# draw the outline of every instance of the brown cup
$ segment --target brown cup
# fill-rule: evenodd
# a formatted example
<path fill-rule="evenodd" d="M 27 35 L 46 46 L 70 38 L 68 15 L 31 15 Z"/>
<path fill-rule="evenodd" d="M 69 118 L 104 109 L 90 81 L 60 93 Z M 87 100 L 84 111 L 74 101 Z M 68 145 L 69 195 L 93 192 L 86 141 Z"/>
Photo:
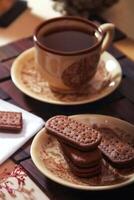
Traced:
<path fill-rule="evenodd" d="M 112 40 L 114 31 L 114 25 L 110 23 L 105 24 L 98 26 L 93 22 L 83 18 L 70 16 L 68 17 L 60 17 L 51 19 L 46 21 L 39 25 L 35 31 L 34 35 L 35 53 L 35 57 L 38 69 L 48 83 L 51 89 L 58 92 L 64 93 L 68 93 L 79 92 L 79 90 L 86 87 L 86 86 L 96 73 L 101 53 L 107 49 Z M 78 50 L 69 50 L 67 51 L 58 49 L 58 45 L 56 48 L 45 44 L 42 39 L 44 36 L 44 38 L 50 34 L 59 32 L 60 31 L 69 31 L 72 30 L 77 31 L 88 34 L 94 38 L 95 42 L 90 46 L 87 45 L 86 48 L 82 48 Z M 71 37 L 69 42 L 73 45 L 73 41 Z M 64 32 L 61 36 L 64 37 Z M 78 44 L 81 41 L 77 40 Z M 62 41 L 58 40 L 57 43 Z M 64 41 L 65 43 L 68 41 Z"/>

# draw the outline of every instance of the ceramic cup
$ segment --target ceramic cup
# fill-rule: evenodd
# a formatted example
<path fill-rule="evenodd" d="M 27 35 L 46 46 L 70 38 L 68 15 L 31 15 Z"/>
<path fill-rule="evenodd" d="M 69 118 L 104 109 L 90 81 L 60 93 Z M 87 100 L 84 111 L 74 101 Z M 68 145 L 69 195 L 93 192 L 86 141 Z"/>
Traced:
<path fill-rule="evenodd" d="M 93 22 L 83 18 L 70 16 L 68 17 L 59 17 L 48 20 L 40 24 L 36 29 L 34 34 L 35 54 L 36 63 L 41 74 L 42 74 L 52 90 L 63 93 L 68 93 L 79 92 L 83 88 L 85 88 L 96 73 L 101 53 L 107 49 L 112 40 L 114 31 L 114 25 L 110 23 L 103 24 L 98 26 Z"/>

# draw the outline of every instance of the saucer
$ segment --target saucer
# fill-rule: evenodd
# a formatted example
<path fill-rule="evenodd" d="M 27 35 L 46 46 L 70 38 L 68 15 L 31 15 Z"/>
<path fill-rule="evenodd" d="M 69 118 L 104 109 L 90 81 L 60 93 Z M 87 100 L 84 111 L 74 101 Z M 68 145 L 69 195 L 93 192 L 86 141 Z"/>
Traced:
<path fill-rule="evenodd" d="M 30 48 L 17 57 L 14 62 L 11 69 L 11 76 L 12 80 L 18 89 L 19 89 L 24 93 L 29 96 L 37 100 L 53 104 L 66 105 L 75 105 L 93 102 L 102 98 L 108 95 L 114 91 L 117 88 L 121 81 L 122 75 L 122 73 L 120 65 L 116 59 L 110 54 L 108 52 L 104 52 L 101 56 L 100 63 L 99 61 L 97 72 L 90 82 L 86 90 L 82 91 L 81 90 L 79 94 L 63 94 L 54 92 L 50 89 L 48 84 L 46 80 L 41 75 L 38 71 L 37 68 L 35 61 L 35 50 L 34 48 Z"/>
<path fill-rule="evenodd" d="M 34 138 L 31 147 L 31 157 L 35 165 L 42 173 L 44 175 L 53 181 L 65 186 L 77 189 L 86 190 L 108 190 L 117 188 L 122 187 L 134 182 L 134 169 L 127 169 L 125 170 L 121 169 L 117 169 L 113 167 L 106 161 L 102 159 L 102 163 L 101 172 L 98 176 L 87 178 L 80 178 L 74 175 L 71 171 L 64 157 L 60 148 L 59 144 L 55 138 L 47 134 L 44 127 Z M 110 116 L 100 115 L 86 114 L 81 115 L 74 115 L 69 117 L 73 117 L 72 118 L 87 124 L 94 127 L 104 128 L 108 128 L 113 131 L 113 133 L 117 135 L 134 147 L 134 136 L 133 134 L 134 130 L 134 126 L 127 122 Z"/>

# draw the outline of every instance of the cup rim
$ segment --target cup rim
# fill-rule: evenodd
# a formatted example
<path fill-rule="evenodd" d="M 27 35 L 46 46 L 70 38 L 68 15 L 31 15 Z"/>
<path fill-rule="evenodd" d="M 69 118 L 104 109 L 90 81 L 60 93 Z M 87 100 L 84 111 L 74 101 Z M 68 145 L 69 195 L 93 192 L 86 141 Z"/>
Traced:
<path fill-rule="evenodd" d="M 81 17 L 67 16 L 63 17 L 57 17 L 50 19 L 47 20 L 38 25 L 35 30 L 33 36 L 34 43 L 42 49 L 50 53 L 55 54 L 67 56 L 79 55 L 88 53 L 95 50 L 96 49 L 100 46 L 101 46 L 101 45 L 103 41 L 103 32 L 101 28 L 96 24 L 89 20 Z M 56 21 L 61 21 L 64 20 L 74 20 L 86 23 L 87 24 L 88 24 L 98 31 L 101 37 L 101 39 L 95 43 L 96 44 L 91 47 L 84 49 L 76 51 L 66 52 L 58 50 L 53 49 L 46 46 L 39 41 L 38 37 L 38 33 L 41 29 L 43 26 Z"/>

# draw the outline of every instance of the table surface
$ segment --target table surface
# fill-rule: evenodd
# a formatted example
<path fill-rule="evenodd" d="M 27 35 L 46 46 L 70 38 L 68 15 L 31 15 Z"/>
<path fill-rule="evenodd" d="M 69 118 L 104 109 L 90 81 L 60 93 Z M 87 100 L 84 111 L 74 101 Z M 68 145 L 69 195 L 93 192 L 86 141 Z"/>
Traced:
<path fill-rule="evenodd" d="M 119 87 L 113 93 L 99 101 L 93 103 L 81 105 L 73 106 L 68 106 L 52 105 L 48 103 L 43 103 L 33 99 L 25 95 L 20 91 L 16 88 L 11 79 L 10 72 L 11 67 L 14 60 L 17 56 L 25 50 L 33 46 L 32 37 L 28 37 L 6 45 L 0 47 L 0 98 L 6 101 L 10 102 L 23 108 L 41 117 L 45 120 L 54 115 L 59 114 L 64 114 L 68 115 L 86 113 L 92 113 L 105 114 L 120 118 L 134 124 L 134 95 L 133 91 L 134 79 L 134 55 L 129 53 L 134 50 L 134 46 L 129 45 L 129 40 L 125 34 L 120 31 L 116 28 L 114 40 L 108 51 L 118 60 L 121 65 L 123 73 L 122 81 Z M 80 191 L 71 189 L 60 185 L 48 179 L 41 174 L 35 166 L 32 161 L 30 155 L 30 148 L 32 139 L 22 147 L 6 162 L 2 165 L 0 167 L 1 180 L 0 185 L 2 189 L 0 189 L 0 199 L 12 199 L 13 195 L 15 199 L 25 199 L 26 194 L 28 199 L 47 199 L 47 197 L 50 199 L 60 200 L 65 199 L 73 200 L 76 199 L 87 199 L 90 197 L 96 199 L 107 199 L 108 195 L 115 197 L 119 194 L 122 198 L 127 194 L 131 195 L 134 194 L 134 184 L 116 190 L 110 191 L 93 192 L 89 191 Z M 23 181 L 20 179 L 21 191 L 21 195 L 18 190 L 14 190 L 6 187 L 6 182 L 9 176 L 13 178 L 14 173 L 16 177 L 18 171 L 22 173 Z M 94 16 L 91 18 L 99 23 L 105 22 L 106 20 L 98 16 Z M 14 194 L 24 196 L 22 197 L 15 197 Z M 24 179 L 26 183 L 24 189 Z"/>
<path fill-rule="evenodd" d="M 61 15 L 60 13 L 55 11 L 53 8 L 52 4 L 53 4 L 51 0 L 41 0 L 37 1 L 29 0 L 25 0 L 27 3 L 27 9 L 23 12 L 8 26 L 4 28 L 2 27 L 0 27 L 0 46 L 19 39 L 32 35 L 34 31 L 36 26 L 42 22 L 44 20 Z M 20 0 L 22 1 L 24 0 Z M 23 27 L 22 25 L 23 23 Z"/>

